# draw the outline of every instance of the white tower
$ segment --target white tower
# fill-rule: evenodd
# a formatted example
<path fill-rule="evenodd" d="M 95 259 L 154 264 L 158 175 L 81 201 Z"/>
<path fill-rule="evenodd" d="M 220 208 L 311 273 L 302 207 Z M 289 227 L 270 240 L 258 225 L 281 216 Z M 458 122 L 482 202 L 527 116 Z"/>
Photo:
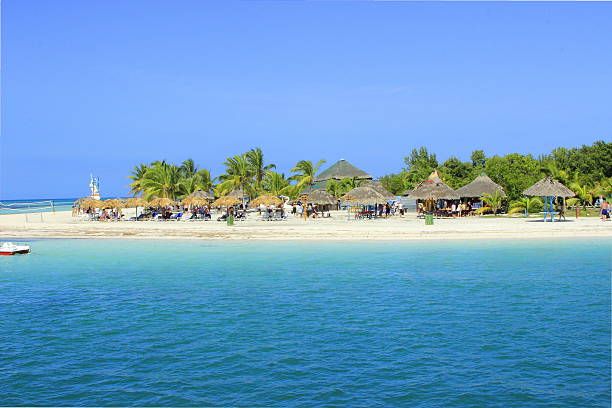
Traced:
<path fill-rule="evenodd" d="M 94 177 L 91 173 L 90 175 L 90 182 L 89 187 L 91 191 L 91 193 L 90 197 L 93 199 L 100 200 L 99 185 L 99 177 Z"/>

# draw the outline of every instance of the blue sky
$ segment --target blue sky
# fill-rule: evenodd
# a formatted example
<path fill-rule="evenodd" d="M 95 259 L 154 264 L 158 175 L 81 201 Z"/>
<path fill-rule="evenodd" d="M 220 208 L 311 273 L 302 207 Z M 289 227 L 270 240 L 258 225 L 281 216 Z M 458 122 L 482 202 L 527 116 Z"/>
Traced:
<path fill-rule="evenodd" d="M 572 147 L 612 138 L 612 3 L 498 3 L 322 1 L 260 1 L 4 0 L 2 4 L 2 99 L 0 199 L 79 197 L 87 194 L 89 172 L 100 175 L 103 196 L 127 195 L 128 173 L 135 164 L 161 159 L 178 162 L 190 157 L 216 175 L 222 172 L 224 158 L 257 146 L 285 173 L 300 159 L 326 159 L 329 165 L 342 157 L 376 176 L 398 171 L 412 148 L 425 145 L 443 160 L 453 155 L 467 161 L 471 151 L 482 147 L 488 155 L 518 152 L 538 155 L 558 146 Z"/>

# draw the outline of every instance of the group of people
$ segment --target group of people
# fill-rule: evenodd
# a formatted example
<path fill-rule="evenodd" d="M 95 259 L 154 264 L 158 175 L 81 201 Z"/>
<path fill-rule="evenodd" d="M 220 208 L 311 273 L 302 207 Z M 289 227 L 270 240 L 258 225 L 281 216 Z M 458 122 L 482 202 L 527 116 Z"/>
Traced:
<path fill-rule="evenodd" d="M 437 200 L 435 204 L 435 211 L 436 215 L 450 217 L 461 217 L 475 214 L 473 210 L 481 207 L 481 203 L 475 203 L 468 201 L 463 202 L 443 200 Z M 419 215 L 431 211 L 423 201 L 418 203 L 417 211 Z"/>

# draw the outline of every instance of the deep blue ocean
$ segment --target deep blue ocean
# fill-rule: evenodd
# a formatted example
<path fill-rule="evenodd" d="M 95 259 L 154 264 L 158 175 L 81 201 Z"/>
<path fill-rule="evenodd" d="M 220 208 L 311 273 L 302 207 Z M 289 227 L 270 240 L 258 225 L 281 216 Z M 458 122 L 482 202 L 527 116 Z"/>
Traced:
<path fill-rule="evenodd" d="M 582 240 L 371 243 L 340 243 L 70 240 L 32 240 L 33 254 L 0 258 L 0 406 L 284 406 L 291 407 L 347 406 L 360 407 L 610 407 L 611 243 Z"/>

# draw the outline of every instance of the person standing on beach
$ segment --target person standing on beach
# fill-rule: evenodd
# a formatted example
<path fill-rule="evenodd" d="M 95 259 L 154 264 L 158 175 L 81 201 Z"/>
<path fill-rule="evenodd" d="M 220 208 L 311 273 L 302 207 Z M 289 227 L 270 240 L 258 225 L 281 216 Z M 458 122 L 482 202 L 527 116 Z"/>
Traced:
<path fill-rule="evenodd" d="M 610 205 L 607 201 L 605 198 L 601 204 L 601 211 L 600 209 L 601 214 L 601 218 L 604 222 L 605 221 L 610 217 Z"/>

